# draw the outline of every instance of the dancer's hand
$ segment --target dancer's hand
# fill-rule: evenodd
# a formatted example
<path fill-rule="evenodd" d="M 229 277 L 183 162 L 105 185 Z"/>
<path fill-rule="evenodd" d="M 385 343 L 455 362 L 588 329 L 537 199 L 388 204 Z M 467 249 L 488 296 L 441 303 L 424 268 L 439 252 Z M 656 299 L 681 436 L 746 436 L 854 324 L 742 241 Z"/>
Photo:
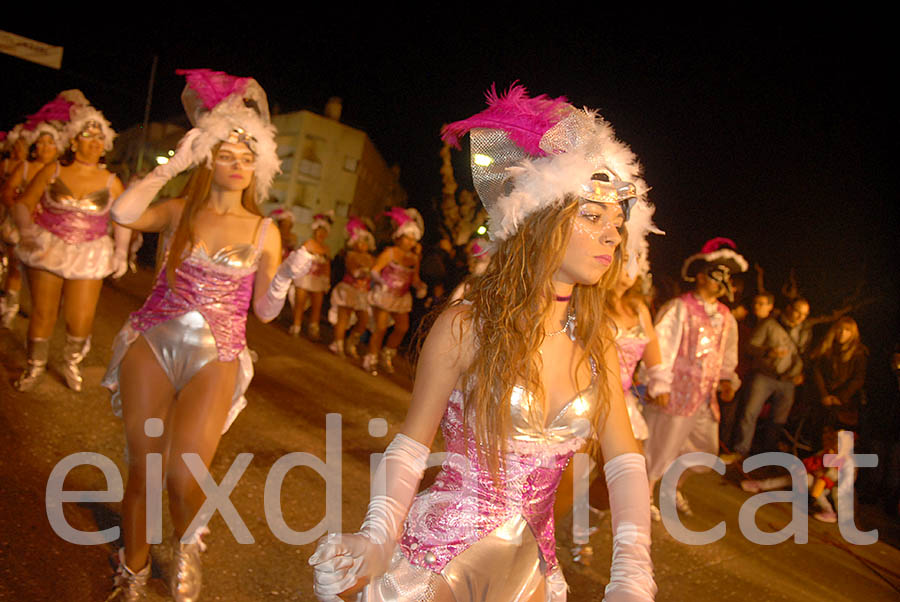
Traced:
<path fill-rule="evenodd" d="M 177 145 L 175 153 L 167 163 L 158 166 L 154 171 L 168 180 L 176 176 L 180 173 L 192 167 L 196 164 L 196 159 L 192 147 L 194 141 L 198 139 L 203 132 L 197 128 L 192 128 L 184 135 Z"/>
<path fill-rule="evenodd" d="M 119 279 L 128 271 L 129 267 L 128 254 L 127 250 L 119 250 L 117 249 L 113 257 L 113 270 L 111 276 L 115 279 Z"/>
<path fill-rule="evenodd" d="M 305 276 L 311 269 L 315 256 L 304 247 L 301 247 L 290 253 L 279 268 L 279 274 L 283 274 L 293 280 Z"/>
<path fill-rule="evenodd" d="M 360 579 L 381 574 L 386 571 L 390 560 L 385 546 L 375 544 L 366 534 L 331 534 L 320 540 L 314 553 L 309 559 L 309 564 L 314 567 L 314 591 L 318 599 L 324 602 L 339 601 L 337 595 L 353 587 Z"/>
<path fill-rule="evenodd" d="M 668 405 L 669 401 L 669 393 L 661 393 L 655 397 L 650 399 L 651 403 L 659 406 L 664 408 Z"/>

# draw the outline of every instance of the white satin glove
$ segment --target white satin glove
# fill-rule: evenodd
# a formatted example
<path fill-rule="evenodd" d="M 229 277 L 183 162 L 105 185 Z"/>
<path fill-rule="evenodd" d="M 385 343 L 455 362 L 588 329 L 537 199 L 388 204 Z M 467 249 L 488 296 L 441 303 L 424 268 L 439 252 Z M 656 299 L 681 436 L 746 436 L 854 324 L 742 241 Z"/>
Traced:
<path fill-rule="evenodd" d="M 664 393 L 669 393 L 671 389 L 671 382 L 672 374 L 661 363 L 646 369 L 647 383 L 647 393 L 650 398 L 655 398 Z"/>
<path fill-rule="evenodd" d="M 429 449 L 420 443 L 402 434 L 398 434 L 387 448 L 375 472 L 372 495 L 366 517 L 358 534 L 333 534 L 321 539 L 315 552 L 309 559 L 309 563 L 314 566 L 314 590 L 318 599 L 324 602 L 336 600 L 336 595 L 351 587 L 361 578 L 379 576 L 387 570 L 404 521 L 425 470 Z"/>
<path fill-rule="evenodd" d="M 112 278 L 119 279 L 128 271 L 129 267 L 128 255 L 127 250 L 120 249 L 116 249 L 113 258 L 113 270 L 111 274 Z"/>
<path fill-rule="evenodd" d="M 158 166 L 144 178 L 128 187 L 114 202 L 110 213 L 115 222 L 126 225 L 133 223 L 138 220 L 159 192 L 168 181 L 180 173 L 192 167 L 195 161 L 195 157 L 191 148 L 194 140 L 201 135 L 201 130 L 194 128 L 186 133 L 179 142 L 174 156 L 166 163 Z"/>
<path fill-rule="evenodd" d="M 609 460 L 604 466 L 609 494 L 614 549 L 610 574 L 610 581 L 605 590 L 604 602 L 653 602 L 657 589 L 653 576 L 653 568 L 650 553 L 651 540 L 650 497 L 645 458 L 639 453 L 626 453 Z"/>
<path fill-rule="evenodd" d="M 308 273 L 312 266 L 315 256 L 302 247 L 290 254 L 281 264 L 272 280 L 264 298 L 254 304 L 254 311 L 261 320 L 266 321 L 272 320 L 279 315 L 291 284 L 295 278 L 301 277 Z"/>
<path fill-rule="evenodd" d="M 546 602 L 566 602 L 567 598 L 568 586 L 560 567 L 557 567 L 555 570 L 547 575 L 546 580 L 547 587 L 546 594 Z"/>

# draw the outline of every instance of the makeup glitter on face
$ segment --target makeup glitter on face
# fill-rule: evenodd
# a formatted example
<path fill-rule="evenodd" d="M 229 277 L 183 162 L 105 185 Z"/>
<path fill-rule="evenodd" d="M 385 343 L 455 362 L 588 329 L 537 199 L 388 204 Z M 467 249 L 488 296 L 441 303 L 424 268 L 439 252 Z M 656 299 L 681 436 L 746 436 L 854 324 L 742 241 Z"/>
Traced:
<path fill-rule="evenodd" d="M 592 285 L 599 281 L 613 261 L 616 248 L 621 240 L 620 230 L 624 225 L 624 215 L 618 204 L 598 203 L 587 201 L 581 203 L 572 224 L 572 232 L 557 277 L 562 282 Z"/>

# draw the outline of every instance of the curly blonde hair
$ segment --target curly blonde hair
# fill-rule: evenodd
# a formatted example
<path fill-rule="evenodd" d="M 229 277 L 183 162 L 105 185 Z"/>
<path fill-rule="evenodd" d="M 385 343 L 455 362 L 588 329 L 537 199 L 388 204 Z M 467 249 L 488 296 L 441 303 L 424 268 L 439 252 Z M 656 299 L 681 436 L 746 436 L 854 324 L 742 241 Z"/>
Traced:
<path fill-rule="evenodd" d="M 460 315 L 459 329 L 467 327 L 475 342 L 472 361 L 463 375 L 466 427 L 472 429 L 494 476 L 502 464 L 510 423 L 509 400 L 515 386 L 521 386 L 533 395 L 536 403 L 529 404 L 530 418 L 537 423 L 543 423 L 542 411 L 545 393 L 540 376 L 540 349 L 545 337 L 544 320 L 555 302 L 552 280 L 562 263 L 579 205 L 577 197 L 567 197 L 562 204 L 548 207 L 529 216 L 515 233 L 498 245 L 484 274 L 471 280 L 463 299 L 471 304 L 471 310 Z M 596 370 L 594 391 L 605 391 L 607 382 L 604 355 L 609 345 L 613 345 L 611 320 L 606 309 L 606 297 L 617 281 L 622 264 L 625 232 L 622 228 L 622 242 L 616 250 L 612 264 L 598 283 L 593 285 L 576 285 L 570 302 L 576 316 L 576 337 L 584 349 L 576 370 L 586 362 L 591 363 Z M 608 407 L 608 400 L 602 398 L 591 419 L 595 432 L 600 432 Z M 596 453 L 596 443 L 592 440 L 589 452 Z"/>

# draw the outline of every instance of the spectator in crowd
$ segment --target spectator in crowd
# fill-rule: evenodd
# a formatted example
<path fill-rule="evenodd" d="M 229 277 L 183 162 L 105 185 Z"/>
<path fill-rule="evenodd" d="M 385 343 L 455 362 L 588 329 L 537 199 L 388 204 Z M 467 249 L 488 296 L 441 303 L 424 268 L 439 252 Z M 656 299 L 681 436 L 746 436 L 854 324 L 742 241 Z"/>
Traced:
<path fill-rule="evenodd" d="M 853 318 L 846 316 L 836 321 L 830 328 L 820 344 L 811 355 L 812 365 L 812 381 L 810 391 L 814 432 L 818 437 L 825 427 L 835 430 L 842 429 L 856 431 L 859 423 L 859 412 L 866 373 L 868 350 L 861 342 L 857 323 Z"/>
<path fill-rule="evenodd" d="M 803 382 L 803 357 L 809 345 L 811 336 L 804 323 L 809 314 L 810 308 L 808 301 L 801 297 L 794 298 L 778 318 L 770 317 L 762 321 L 753 332 L 748 346 L 753 363 L 745 404 L 739 422 L 739 431 L 733 453 L 722 458 L 728 463 L 738 461 L 749 453 L 753 442 L 758 418 L 765 402 L 771 398 L 771 419 L 767 421 L 762 448 L 772 450 L 777 442 L 777 435 L 785 425 L 794 401 L 795 387 Z"/>

